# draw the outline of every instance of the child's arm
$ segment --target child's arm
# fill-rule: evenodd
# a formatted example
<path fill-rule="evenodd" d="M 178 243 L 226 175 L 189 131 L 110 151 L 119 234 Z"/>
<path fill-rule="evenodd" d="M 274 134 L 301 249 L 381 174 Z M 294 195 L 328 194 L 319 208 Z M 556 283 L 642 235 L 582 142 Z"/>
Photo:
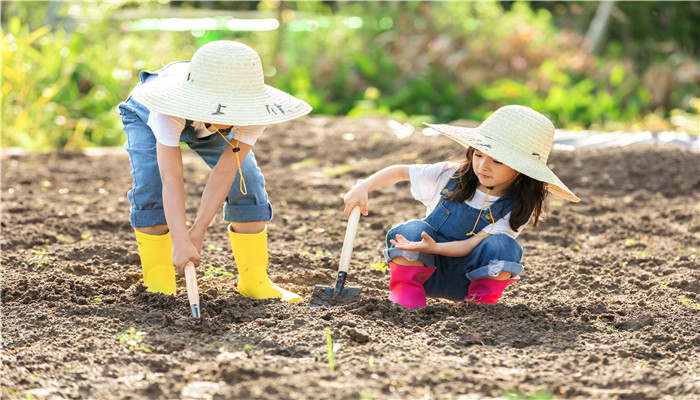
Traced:
<path fill-rule="evenodd" d="M 421 232 L 422 240 L 419 242 L 411 242 L 407 240 L 401 235 L 397 234 L 396 241 L 392 239 L 390 242 L 397 248 L 403 250 L 428 253 L 437 254 L 452 257 L 462 257 L 467 255 L 483 241 L 489 235 L 475 236 L 468 239 L 449 242 L 436 243 L 426 232 Z"/>
<path fill-rule="evenodd" d="M 201 252 L 203 238 L 209 225 L 220 209 L 226 198 L 238 171 L 238 161 L 235 154 L 229 145 L 222 154 L 216 165 L 212 169 L 202 195 L 200 207 L 193 225 L 190 229 L 190 236 L 193 243 Z M 237 146 L 241 149 L 238 153 L 239 160 L 242 162 L 253 147 L 240 141 Z"/>
<path fill-rule="evenodd" d="M 199 251 L 193 244 L 189 236 L 186 224 L 186 218 L 184 188 L 184 174 L 180 148 L 167 146 L 157 143 L 157 156 L 163 188 L 163 202 L 164 210 L 173 245 L 172 261 L 182 276 L 185 262 L 192 261 L 198 266 L 200 260 Z"/>
<path fill-rule="evenodd" d="M 366 216 L 368 213 L 368 195 L 370 191 L 381 187 L 388 186 L 403 181 L 409 180 L 409 165 L 394 165 L 385 168 L 375 173 L 369 177 L 358 182 L 344 197 L 345 208 L 344 213 L 348 217 L 355 206 L 360 206 L 362 214 Z"/>

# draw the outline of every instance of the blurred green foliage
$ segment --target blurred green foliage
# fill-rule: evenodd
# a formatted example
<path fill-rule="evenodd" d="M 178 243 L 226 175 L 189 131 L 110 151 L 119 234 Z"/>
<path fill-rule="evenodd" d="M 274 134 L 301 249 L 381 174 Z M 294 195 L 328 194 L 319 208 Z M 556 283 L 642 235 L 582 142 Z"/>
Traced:
<path fill-rule="evenodd" d="M 699 3 L 616 3 L 603 47 L 594 50 L 584 37 L 598 3 L 592 2 L 321 2 L 145 2 L 108 1 L 102 2 L 2 2 L 2 147 L 18 146 L 30 149 L 81 148 L 88 146 L 120 145 L 124 139 L 116 106 L 127 97 L 142 69 L 154 70 L 172 61 L 188 59 L 200 45 L 217 39 L 239 40 L 254 47 L 262 57 L 267 83 L 310 102 L 316 114 L 349 115 L 384 114 L 403 121 L 447 122 L 459 119 L 483 120 L 493 110 L 505 104 L 524 104 L 547 114 L 559 128 L 615 130 L 619 129 L 682 130 L 697 134 L 700 80 L 696 42 L 688 39 L 689 34 L 698 37 L 697 18 L 700 13 Z M 237 32 L 217 29 L 166 31 L 135 30 L 136 19 L 201 16 L 206 15 L 272 18 L 280 21 L 278 30 Z"/>

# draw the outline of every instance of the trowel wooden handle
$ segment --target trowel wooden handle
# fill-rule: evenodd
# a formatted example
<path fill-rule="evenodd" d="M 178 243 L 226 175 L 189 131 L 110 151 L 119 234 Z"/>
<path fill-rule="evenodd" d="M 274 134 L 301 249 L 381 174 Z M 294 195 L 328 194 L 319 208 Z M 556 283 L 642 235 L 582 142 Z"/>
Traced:
<path fill-rule="evenodd" d="M 187 292 L 191 310 L 194 317 L 199 317 L 199 296 L 194 263 L 192 261 L 188 261 L 184 267 L 185 276 Z"/>
<path fill-rule="evenodd" d="M 343 245 L 341 253 L 340 260 L 339 272 L 347 272 L 348 267 L 350 258 L 353 248 L 353 244 L 356 233 L 359 220 L 360 216 L 360 207 L 356 206 L 351 212 L 351 214 L 349 218 Z"/>

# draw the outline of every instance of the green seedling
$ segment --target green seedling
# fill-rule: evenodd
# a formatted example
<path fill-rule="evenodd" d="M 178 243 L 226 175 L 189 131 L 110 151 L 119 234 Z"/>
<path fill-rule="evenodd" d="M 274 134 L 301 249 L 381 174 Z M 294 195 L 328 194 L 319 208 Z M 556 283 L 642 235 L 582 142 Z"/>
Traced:
<path fill-rule="evenodd" d="M 617 328 L 602 321 L 600 321 L 600 317 L 596 317 L 596 321 L 593 325 L 597 330 L 609 333 L 620 333 L 620 330 Z"/>
<path fill-rule="evenodd" d="M 291 164 L 290 167 L 292 170 L 297 170 L 307 166 L 311 166 L 317 164 L 318 160 L 314 158 L 306 158 L 301 161 L 297 162 Z"/>
<path fill-rule="evenodd" d="M 371 269 L 377 270 L 383 272 L 381 273 L 385 273 L 389 268 L 389 266 L 383 262 L 378 262 L 369 265 Z"/>
<path fill-rule="evenodd" d="M 641 250 L 637 250 L 639 251 L 632 251 L 634 252 L 632 253 L 641 258 L 646 258 L 650 257 L 650 255 L 647 251 Z"/>
<path fill-rule="evenodd" d="M 553 395 L 545 391 L 538 391 L 530 395 L 526 395 L 516 391 L 511 391 L 504 393 L 504 397 L 508 400 L 550 400 L 555 399 Z"/>
<path fill-rule="evenodd" d="M 253 350 L 253 346 L 249 344 L 247 344 L 243 346 L 242 351 L 251 351 Z"/>
<path fill-rule="evenodd" d="M 205 273 L 201 278 L 198 279 L 203 280 L 204 280 L 213 278 L 217 276 L 220 276 L 235 277 L 234 274 L 230 273 L 226 271 L 222 268 L 213 268 L 213 266 L 209 266 L 209 267 Z"/>
<path fill-rule="evenodd" d="M 17 399 L 32 400 L 33 398 L 31 394 L 27 393 L 25 398 L 23 397 L 15 391 L 5 386 L 1 386 L 2 391 L 3 391 L 13 396 Z"/>
<path fill-rule="evenodd" d="M 141 345 L 142 340 L 147 334 L 147 332 L 137 331 L 132 327 L 117 336 L 117 340 L 121 343 L 126 343 L 131 351 L 135 351 L 138 350 L 150 353 L 151 351 L 147 348 Z"/>
<path fill-rule="evenodd" d="M 332 256 L 330 255 L 332 255 L 329 251 L 325 251 L 319 250 L 316 253 L 316 257 Z"/>
<path fill-rule="evenodd" d="M 686 306 L 687 306 L 696 310 L 700 310 L 700 304 L 694 302 L 690 299 L 684 295 L 680 295 L 679 298 L 682 303 Z"/>
<path fill-rule="evenodd" d="M 332 340 L 331 336 L 330 327 L 326 325 L 326 329 L 327 349 L 328 357 L 329 369 L 331 373 L 334 373 L 335 369 L 335 364 L 333 348 Z"/>
<path fill-rule="evenodd" d="M 678 251 L 691 256 L 700 256 L 700 250 L 693 248 L 678 248 Z"/>
<path fill-rule="evenodd" d="M 43 264 L 45 265 L 49 263 L 49 261 L 53 260 L 53 258 L 48 256 L 49 253 L 45 251 L 32 250 L 32 253 L 36 255 L 29 260 L 29 265 L 39 264 Z"/>
<path fill-rule="evenodd" d="M 346 174 L 347 173 L 352 171 L 357 168 L 354 166 L 349 165 L 345 164 L 346 165 L 341 165 L 332 167 L 328 167 L 323 169 L 323 172 L 326 176 L 333 177 Z"/>

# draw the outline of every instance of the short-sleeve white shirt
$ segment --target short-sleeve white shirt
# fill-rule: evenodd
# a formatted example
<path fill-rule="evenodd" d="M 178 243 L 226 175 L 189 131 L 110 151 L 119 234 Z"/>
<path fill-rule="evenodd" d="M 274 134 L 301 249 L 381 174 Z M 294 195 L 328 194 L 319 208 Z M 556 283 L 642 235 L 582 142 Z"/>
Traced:
<path fill-rule="evenodd" d="M 440 201 L 442 193 L 441 192 L 459 166 L 458 164 L 445 162 L 433 164 L 413 164 L 409 166 L 409 175 L 412 195 L 417 200 L 423 203 L 426 207 L 426 217 L 432 212 Z M 514 231 L 510 226 L 510 212 L 496 222 L 489 234 L 503 233 L 515 239 L 523 229 L 525 225 L 521 226 L 518 231 Z M 473 197 L 465 202 L 468 206 L 481 210 L 486 195 L 483 191 L 476 189 Z M 489 195 L 488 200 L 491 206 L 501 197 Z M 482 231 L 486 232 L 490 230 L 490 225 Z"/>

